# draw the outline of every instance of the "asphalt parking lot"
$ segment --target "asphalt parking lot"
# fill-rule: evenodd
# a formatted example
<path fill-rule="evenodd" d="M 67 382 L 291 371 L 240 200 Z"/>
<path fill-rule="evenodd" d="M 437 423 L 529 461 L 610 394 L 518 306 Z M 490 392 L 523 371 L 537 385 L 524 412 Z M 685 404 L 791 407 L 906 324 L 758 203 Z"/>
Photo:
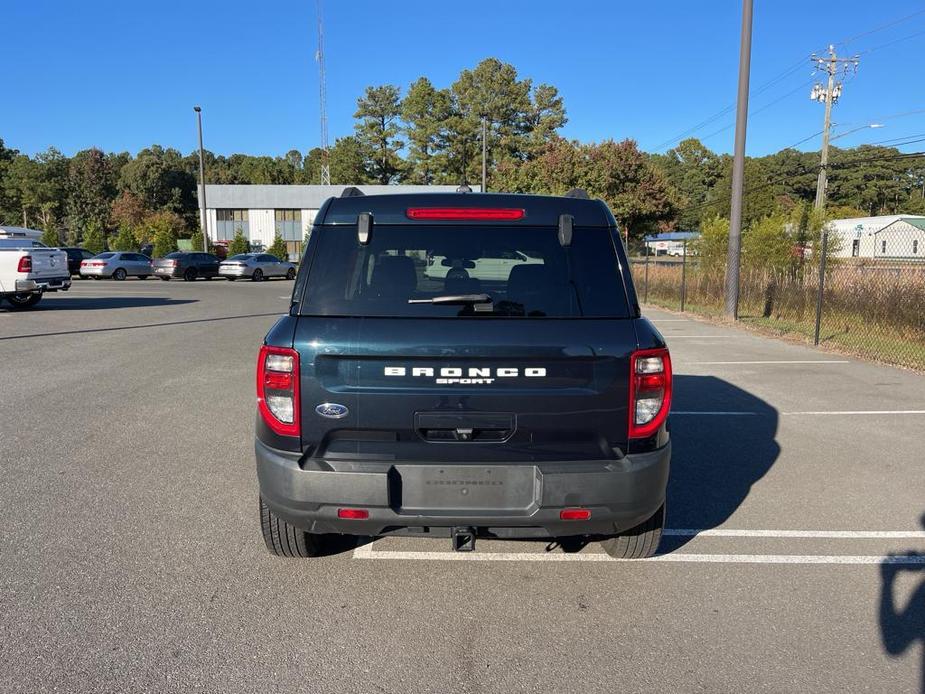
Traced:
<path fill-rule="evenodd" d="M 562 547 L 533 542 L 480 542 L 474 554 L 452 554 L 447 541 L 389 538 L 310 561 L 271 558 L 259 536 L 253 451 L 253 365 L 262 335 L 287 306 L 291 282 L 77 282 L 69 293 L 49 296 L 31 313 L 0 312 L 0 458 L 0 643 L 0 692 L 214 691 L 485 692 L 540 691 L 918 691 L 925 680 L 925 560 L 925 527 L 925 377 L 655 310 L 648 312 L 670 342 L 676 375 L 672 421 L 674 448 L 667 531 L 660 557 L 636 562 L 611 561 L 596 545 Z"/>

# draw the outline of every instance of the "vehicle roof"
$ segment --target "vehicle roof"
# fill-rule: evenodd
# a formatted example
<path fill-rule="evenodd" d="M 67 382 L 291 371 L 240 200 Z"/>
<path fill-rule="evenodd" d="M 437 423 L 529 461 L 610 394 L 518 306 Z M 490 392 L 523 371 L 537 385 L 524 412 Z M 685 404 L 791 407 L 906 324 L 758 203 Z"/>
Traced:
<path fill-rule="evenodd" d="M 412 193 L 331 198 L 323 205 L 316 219 L 316 224 L 356 224 L 358 214 L 365 212 L 372 213 L 374 224 L 434 224 L 463 225 L 481 224 L 527 226 L 557 226 L 561 214 L 572 215 L 575 226 L 615 226 L 614 218 L 603 201 L 584 198 L 504 193 Z M 433 221 L 420 222 L 407 219 L 406 210 L 412 207 L 503 208 L 513 208 L 522 209 L 526 212 L 521 220 L 505 222 Z"/>

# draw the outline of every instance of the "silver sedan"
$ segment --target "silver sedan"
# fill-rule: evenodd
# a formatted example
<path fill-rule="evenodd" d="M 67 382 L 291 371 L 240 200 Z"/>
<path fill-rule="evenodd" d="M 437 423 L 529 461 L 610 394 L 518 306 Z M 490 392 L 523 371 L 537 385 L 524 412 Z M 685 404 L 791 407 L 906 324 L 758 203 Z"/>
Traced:
<path fill-rule="evenodd" d="M 231 281 L 241 278 L 248 278 L 254 281 L 260 281 L 272 277 L 283 277 L 290 280 L 295 279 L 296 269 L 293 263 L 281 260 L 275 256 L 265 253 L 247 253 L 234 255 L 220 263 L 219 270 L 219 276 L 224 277 Z"/>
<path fill-rule="evenodd" d="M 139 253 L 125 252 L 104 252 L 81 262 L 79 270 L 80 277 L 90 277 L 94 279 L 107 278 L 118 280 L 123 280 L 130 275 L 145 279 L 153 274 L 153 269 L 151 259 Z"/>

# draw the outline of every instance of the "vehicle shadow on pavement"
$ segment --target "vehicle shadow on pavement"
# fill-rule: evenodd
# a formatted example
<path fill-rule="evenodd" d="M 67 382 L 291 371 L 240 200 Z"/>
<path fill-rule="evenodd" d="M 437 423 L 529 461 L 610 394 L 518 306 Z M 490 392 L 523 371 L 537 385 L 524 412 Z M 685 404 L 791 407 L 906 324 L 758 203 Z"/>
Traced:
<path fill-rule="evenodd" d="M 76 298 L 54 297 L 46 296 L 41 303 L 30 310 L 36 312 L 46 311 L 79 310 L 94 310 L 167 306 L 173 306 L 198 302 L 198 299 L 174 299 L 163 297 L 137 296 L 120 296 L 88 298 L 84 297 Z"/>
<path fill-rule="evenodd" d="M 919 691 L 925 693 L 925 563 L 913 564 L 898 564 L 885 561 L 880 564 L 881 574 L 881 586 L 879 612 L 879 622 L 884 649 L 889 655 L 897 657 L 913 647 L 916 642 L 920 643 L 922 661 L 920 674 Z M 902 607 L 897 605 L 895 585 L 900 571 L 914 571 L 924 574 L 906 601 L 902 601 Z M 911 551 L 901 556 L 910 557 L 923 557 L 921 552 Z M 920 520 L 925 528 L 925 514 Z"/>
<path fill-rule="evenodd" d="M 776 438 L 779 421 L 778 411 L 768 403 L 751 393 L 714 376 L 674 375 L 672 412 L 686 413 L 671 415 L 672 458 L 668 494 L 666 527 L 674 529 L 710 529 L 724 524 L 747 498 L 754 484 L 765 475 L 778 459 L 781 450 Z M 692 536 L 667 536 L 662 538 L 661 553 L 677 549 L 691 540 Z M 703 415 L 690 413 L 711 412 L 721 414 Z"/>

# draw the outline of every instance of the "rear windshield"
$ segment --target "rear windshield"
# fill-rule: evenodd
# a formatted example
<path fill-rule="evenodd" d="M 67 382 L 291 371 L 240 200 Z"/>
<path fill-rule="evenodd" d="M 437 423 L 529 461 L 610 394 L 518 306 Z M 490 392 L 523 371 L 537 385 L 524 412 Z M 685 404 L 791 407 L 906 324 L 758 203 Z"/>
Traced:
<path fill-rule="evenodd" d="M 95 258 L 102 259 L 107 259 L 112 258 L 117 255 L 116 254 L 111 252 L 105 252 L 99 254 L 95 256 Z"/>
<path fill-rule="evenodd" d="M 236 254 L 227 259 L 232 260 L 248 260 L 251 256 L 248 254 Z"/>
<path fill-rule="evenodd" d="M 571 247 L 561 246 L 556 228 L 545 227 L 381 226 L 374 227 L 369 245 L 359 245 L 355 226 L 316 228 L 317 243 L 300 309 L 300 315 L 415 317 L 543 317 L 558 318 L 601 317 L 626 318 L 630 314 L 610 231 L 606 228 L 575 228 Z M 492 301 L 454 304 L 408 303 L 441 297 L 487 294 Z"/>
<path fill-rule="evenodd" d="M 169 259 L 183 258 L 187 255 L 186 254 L 181 252 L 171 252 L 164 256 L 164 258 Z"/>

